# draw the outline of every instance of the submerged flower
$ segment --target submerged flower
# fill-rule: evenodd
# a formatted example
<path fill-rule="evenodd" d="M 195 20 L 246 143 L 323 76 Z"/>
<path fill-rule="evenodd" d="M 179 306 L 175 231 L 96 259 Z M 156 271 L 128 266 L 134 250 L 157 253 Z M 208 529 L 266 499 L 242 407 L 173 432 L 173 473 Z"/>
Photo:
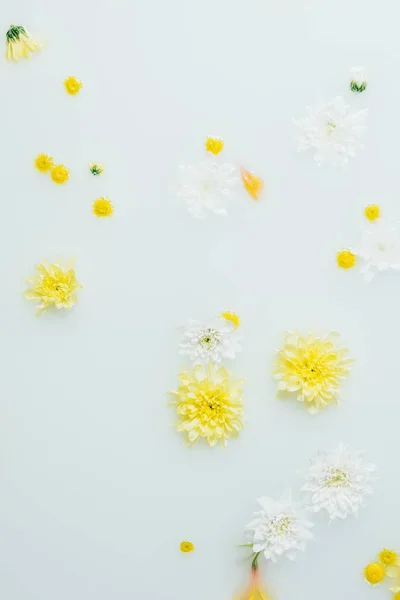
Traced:
<path fill-rule="evenodd" d="M 102 164 L 98 163 L 89 163 L 89 170 L 90 170 L 92 174 L 96 176 L 101 174 L 104 170 L 104 168 Z"/>
<path fill-rule="evenodd" d="M 253 546 L 253 553 L 263 552 L 266 559 L 275 562 L 280 556 L 285 555 L 291 560 L 295 558 L 297 551 L 304 551 L 306 542 L 314 537 L 310 531 L 313 525 L 303 517 L 300 505 L 292 501 L 290 493 L 285 497 L 277 501 L 267 497 L 260 498 L 258 502 L 261 506 L 261 511 L 254 513 L 254 518 L 245 528 L 245 536 Z"/>
<path fill-rule="evenodd" d="M 277 354 L 273 375 L 278 381 L 278 391 L 296 392 L 298 401 L 304 402 L 309 412 L 313 414 L 334 402 L 338 403 L 338 398 L 340 391 L 339 383 L 348 375 L 354 359 L 348 357 L 348 349 L 336 346 L 338 335 L 334 332 L 320 338 L 311 335 L 303 336 L 296 333 L 288 332 L 285 338 L 285 345 Z"/>
<path fill-rule="evenodd" d="M 397 564 L 392 566 L 392 565 L 388 566 L 386 570 L 386 574 L 392 579 L 393 579 L 393 584 L 390 588 L 390 589 L 393 593 L 397 595 L 398 593 L 400 596 L 400 565 L 398 564 Z"/>
<path fill-rule="evenodd" d="M 332 453 L 320 452 L 312 459 L 306 475 L 306 482 L 302 489 L 306 494 L 307 503 L 314 512 L 327 511 L 330 520 L 337 518 L 345 519 L 349 514 L 357 515 L 359 508 L 364 506 L 366 497 L 371 495 L 373 491 L 371 485 L 374 480 L 373 473 L 377 467 L 365 462 L 361 452 L 350 452 L 342 443 Z"/>
<path fill-rule="evenodd" d="M 67 168 L 62 164 L 54 166 L 51 170 L 51 176 L 53 181 L 57 184 L 64 184 L 69 178 L 69 172 Z"/>
<path fill-rule="evenodd" d="M 52 169 L 54 165 L 53 160 L 53 158 L 47 155 L 42 153 L 37 156 L 34 163 L 37 170 L 38 169 L 40 172 L 45 173 Z"/>
<path fill-rule="evenodd" d="M 59 262 L 54 264 L 50 264 L 46 262 L 40 264 L 36 267 L 36 276 L 27 280 L 31 287 L 24 294 L 25 298 L 31 300 L 39 301 L 37 313 L 39 315 L 51 306 L 60 309 L 64 308 L 69 309 L 78 302 L 76 291 L 82 287 L 76 279 L 75 271 L 73 268 L 74 260 L 67 262 L 64 266 Z"/>
<path fill-rule="evenodd" d="M 391 566 L 398 565 L 398 556 L 396 552 L 392 550 L 385 548 L 379 553 L 378 557 L 381 563 L 386 566 Z"/>
<path fill-rule="evenodd" d="M 266 591 L 262 589 L 262 585 L 260 581 L 259 572 L 257 564 L 257 556 L 253 561 L 250 581 L 248 585 L 245 590 L 237 595 L 235 595 L 234 600 L 269 600 L 269 597 Z"/>
<path fill-rule="evenodd" d="M 219 317 L 206 324 L 199 324 L 195 321 L 190 321 L 184 333 L 183 340 L 180 346 L 179 354 L 189 356 L 193 364 L 207 364 L 211 362 L 218 364 L 225 358 L 234 359 L 236 352 L 241 351 L 240 336 L 233 321 L 222 317 Z"/>
<path fill-rule="evenodd" d="M 370 204 L 372 205 L 367 205 L 364 209 L 364 213 L 367 219 L 372 222 L 379 218 L 380 216 L 380 208 L 379 206 L 375 204 Z"/>
<path fill-rule="evenodd" d="M 188 553 L 194 551 L 194 546 L 191 542 L 187 541 L 182 541 L 180 545 L 180 550 L 184 553 Z"/>
<path fill-rule="evenodd" d="M 78 94 L 83 86 L 82 82 L 77 78 L 73 76 L 69 76 L 64 82 L 65 90 L 66 88 L 67 93 L 71 95 L 75 95 Z"/>
<path fill-rule="evenodd" d="M 215 138 L 208 136 L 205 142 L 205 145 L 206 151 L 216 155 L 220 153 L 223 150 L 224 144 L 223 140 L 219 138 Z"/>
<path fill-rule="evenodd" d="M 25 28 L 20 25 L 11 25 L 6 34 L 6 56 L 7 60 L 13 60 L 17 62 L 22 58 L 29 58 L 32 53 L 40 50 L 40 46 L 32 38 Z"/>
<path fill-rule="evenodd" d="M 221 315 L 221 317 L 228 321 L 230 321 L 234 324 L 235 328 L 238 328 L 240 324 L 240 317 L 236 314 L 230 311 L 224 311 Z"/>
<path fill-rule="evenodd" d="M 256 200 L 258 200 L 264 188 L 264 184 L 261 178 L 257 176 L 253 173 L 241 167 L 241 175 L 244 186 L 248 193 Z"/>
<path fill-rule="evenodd" d="M 226 202 L 231 196 L 231 190 L 238 180 L 234 175 L 236 168 L 229 164 L 219 164 L 211 160 L 206 160 L 195 166 L 180 166 L 181 176 L 181 188 L 179 194 L 187 203 L 189 213 L 195 217 L 204 217 L 209 211 L 219 215 L 226 215 Z"/>
<path fill-rule="evenodd" d="M 364 68 L 362 67 L 355 67 L 351 69 L 351 74 L 350 89 L 355 92 L 361 93 L 361 92 L 365 91 L 366 87 L 367 87 L 367 83 L 365 79 Z"/>
<path fill-rule="evenodd" d="M 95 199 L 93 206 L 93 213 L 98 217 L 107 217 L 112 216 L 113 212 L 113 206 L 110 200 L 102 197 Z"/>
<path fill-rule="evenodd" d="M 243 405 L 241 388 L 244 380 L 234 380 L 227 369 L 223 367 L 218 368 L 211 364 L 206 367 L 201 365 L 196 366 L 192 369 L 183 372 L 179 375 L 180 385 L 177 391 L 171 392 L 176 398 L 171 404 L 176 406 L 178 417 L 177 432 L 183 432 L 189 445 L 195 445 L 201 438 L 205 438 L 210 447 L 219 443 L 225 447 L 230 436 L 238 437 L 240 431 L 243 427 Z"/>
<path fill-rule="evenodd" d="M 354 267 L 356 263 L 356 254 L 351 251 L 352 250 L 347 249 L 343 249 L 338 252 L 336 256 L 338 266 L 344 269 L 348 269 Z"/>
<path fill-rule="evenodd" d="M 364 262 L 361 272 L 364 276 L 366 282 L 371 281 L 378 272 L 392 270 L 400 270 L 400 242 L 398 228 L 394 226 L 387 225 L 381 222 L 376 225 L 372 229 L 364 231 L 360 248 L 358 254 Z"/>
<path fill-rule="evenodd" d="M 385 570 L 383 566 L 379 563 L 370 563 L 365 567 L 364 572 L 364 576 L 367 582 L 372 585 L 376 585 L 383 581 L 385 574 Z"/>
<path fill-rule="evenodd" d="M 308 116 L 302 119 L 294 120 L 294 122 L 302 131 L 299 144 L 299 151 L 313 150 L 315 161 L 320 165 L 326 161 L 336 165 L 343 165 L 347 163 L 349 157 L 355 156 L 357 147 L 361 147 L 360 140 L 366 129 L 367 108 L 356 112 L 348 112 L 348 107 L 342 97 L 336 97 L 328 103 L 320 104 L 313 108 L 307 107 Z"/>

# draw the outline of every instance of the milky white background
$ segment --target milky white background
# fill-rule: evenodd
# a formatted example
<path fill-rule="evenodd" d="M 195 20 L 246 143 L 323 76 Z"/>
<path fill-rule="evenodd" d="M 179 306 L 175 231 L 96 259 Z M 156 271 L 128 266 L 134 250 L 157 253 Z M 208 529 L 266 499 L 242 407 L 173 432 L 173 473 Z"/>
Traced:
<path fill-rule="evenodd" d="M 387 217 L 400 220 L 398 175 L 398 107 L 400 102 L 398 7 L 394 0 L 375 3 L 358 0 L 200 0 L 18 1 L 3 6 L 0 29 L 4 34 L 10 23 L 22 24 L 47 45 L 42 53 L 15 66 L 1 59 L 1 259 L 0 562 L 0 596 L 6 600 L 126 600 L 136 597 L 155 597 L 161 600 L 230 600 L 234 587 L 245 581 L 247 550 L 237 548 L 259 495 L 277 496 L 290 485 L 298 493 L 302 470 L 317 448 L 330 449 L 340 440 L 367 451 L 368 459 L 378 465 L 380 478 L 374 496 L 356 520 L 315 526 L 315 540 L 294 564 L 285 560 L 264 572 L 274 598 L 302 597 L 332 600 L 344 595 L 355 600 L 390 598 L 387 589 L 369 590 L 360 573 L 383 545 L 400 549 L 400 529 L 398 517 L 400 276 L 383 276 L 366 286 L 358 272 L 338 270 L 334 258 L 339 247 L 358 244 L 364 204 L 378 201 Z M 165 393 L 177 385 L 179 328 L 189 318 L 208 319 L 227 307 L 241 314 L 244 351 L 233 366 L 238 376 L 245 376 L 246 428 L 226 449 L 202 445 L 188 450 L 173 428 L 175 414 Z M 290 327 L 320 334 L 336 328 L 357 362 L 344 387 L 341 406 L 312 417 L 295 402 L 277 400 L 271 374 L 273 353 Z M 201 160 L 205 135 L 220 135 L 225 141 L 224 159 L 255 171 L 267 181 L 265 197 L 257 204 L 241 189 L 226 218 L 193 221 L 176 197 L 177 166 Z M 297 155 L 293 117 L 303 117 L 307 103 L 342 94 L 354 109 L 370 108 L 366 146 L 344 171 L 316 166 L 311 155 Z M 51 258 L 77 256 L 77 274 L 84 287 L 74 311 L 35 318 L 34 304 L 23 301 L 24 279 L 43 258 Z M 33 169 L 33 158 L 46 151 L 71 168 L 70 182 L 59 187 Z M 362 96 L 348 92 L 349 68 L 364 63 L 370 87 Z M 90 206 L 98 195 L 110 196 L 116 208 L 112 220 L 96 220 Z M 85 87 L 77 98 L 66 95 L 61 81 L 72 74 L 82 78 Z M 89 160 L 105 163 L 105 174 L 95 179 L 86 168 Z M 197 550 L 186 556 L 178 550 L 182 539 L 192 540 Z"/>

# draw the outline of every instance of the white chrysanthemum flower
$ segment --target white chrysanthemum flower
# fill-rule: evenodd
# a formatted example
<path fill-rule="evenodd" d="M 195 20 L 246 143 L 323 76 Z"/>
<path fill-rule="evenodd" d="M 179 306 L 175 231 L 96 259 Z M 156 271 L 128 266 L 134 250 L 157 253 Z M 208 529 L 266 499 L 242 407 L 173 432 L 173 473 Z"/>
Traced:
<path fill-rule="evenodd" d="M 311 460 L 311 464 L 307 472 L 306 483 L 302 488 L 307 497 L 307 503 L 313 512 L 326 511 L 330 520 L 337 518 L 345 518 L 350 514 L 356 515 L 360 507 L 364 506 L 365 498 L 373 493 L 371 485 L 374 480 L 373 473 L 377 467 L 365 462 L 361 452 L 351 452 L 342 443 L 332 453 L 320 452 Z"/>
<path fill-rule="evenodd" d="M 206 160 L 194 166 L 181 166 L 181 188 L 179 194 L 187 203 L 189 212 L 194 217 L 205 217 L 208 211 L 220 215 L 227 215 L 226 205 L 227 201 L 231 196 L 232 187 L 238 182 L 238 177 L 235 176 L 236 168 L 232 165 L 225 163 L 219 163 L 212 159 Z"/>
<path fill-rule="evenodd" d="M 391 225 L 387 225 L 383 222 L 378 222 L 371 228 L 364 230 L 361 245 L 358 251 L 358 255 L 365 263 L 360 270 L 364 275 L 365 282 L 371 281 L 378 272 L 390 270 L 400 270 L 400 241 L 398 227 Z"/>
<path fill-rule="evenodd" d="M 255 518 L 245 527 L 245 534 L 249 542 L 253 544 L 253 552 L 262 552 L 267 560 L 275 561 L 283 555 L 294 561 L 297 551 L 304 551 L 306 541 L 312 539 L 313 535 L 310 531 L 313 525 L 303 516 L 300 505 L 292 501 L 290 492 L 278 501 L 265 497 L 258 500 L 262 510 L 253 514 Z"/>
<path fill-rule="evenodd" d="M 351 74 L 350 89 L 355 92 L 361 93 L 361 92 L 365 91 L 366 87 L 367 87 L 367 83 L 365 78 L 364 67 L 357 66 L 351 69 Z"/>
<path fill-rule="evenodd" d="M 191 320 L 184 334 L 179 353 L 190 357 L 193 365 L 213 363 L 220 364 L 223 358 L 234 359 L 237 352 L 241 351 L 240 336 L 233 322 L 221 317 L 219 317 L 207 324 L 199 324 L 195 321 Z"/>
<path fill-rule="evenodd" d="M 336 165 L 343 165 L 347 163 L 349 157 L 354 157 L 357 147 L 362 147 L 360 140 L 366 129 L 367 108 L 356 112 L 349 112 L 348 107 L 342 97 L 335 97 L 331 102 L 318 104 L 314 107 L 307 107 L 308 116 L 302 119 L 294 120 L 294 122 L 302 131 L 299 143 L 299 151 L 313 150 L 315 161 L 320 165 L 326 161 Z"/>

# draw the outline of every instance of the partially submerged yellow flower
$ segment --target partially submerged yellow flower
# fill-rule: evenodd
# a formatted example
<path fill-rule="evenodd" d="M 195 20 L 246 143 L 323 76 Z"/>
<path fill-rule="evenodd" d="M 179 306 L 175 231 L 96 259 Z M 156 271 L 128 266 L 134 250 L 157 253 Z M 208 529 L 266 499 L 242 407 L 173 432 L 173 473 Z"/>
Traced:
<path fill-rule="evenodd" d="M 310 335 L 302 336 L 296 333 L 288 332 L 285 338 L 285 345 L 277 354 L 273 375 L 278 381 L 278 391 L 295 392 L 299 401 L 304 403 L 308 411 L 313 414 L 325 408 L 332 403 L 338 403 L 338 398 L 340 391 L 340 381 L 346 378 L 354 361 L 348 354 L 347 348 L 337 346 L 337 335 L 333 332 L 321 338 Z"/>
<path fill-rule="evenodd" d="M 113 206 L 110 200 L 102 197 L 95 199 L 93 206 L 93 213 L 98 217 L 107 217 L 112 216 L 113 212 Z"/>
<path fill-rule="evenodd" d="M 398 594 L 398 592 L 400 596 L 400 564 L 395 564 L 397 565 L 389 566 L 387 568 L 386 573 L 389 577 L 393 579 L 393 584 L 390 588 L 390 589 L 394 594 Z"/>
<path fill-rule="evenodd" d="M 370 563 L 365 567 L 364 572 L 364 576 L 367 582 L 372 585 L 376 585 L 383 581 L 385 574 L 385 570 L 383 566 L 379 563 Z"/>
<path fill-rule="evenodd" d="M 67 93 L 71 95 L 75 95 L 79 93 L 79 92 L 83 86 L 82 82 L 77 78 L 73 76 L 69 76 L 64 82 L 65 90 L 66 88 Z"/>
<path fill-rule="evenodd" d="M 104 168 L 102 164 L 98 163 L 89 163 L 89 170 L 90 170 L 92 174 L 96 176 L 101 174 L 104 170 Z"/>
<path fill-rule="evenodd" d="M 177 391 L 171 392 L 176 398 L 171 404 L 176 407 L 178 417 L 177 432 L 183 432 L 189 445 L 194 445 L 203 437 L 211 447 L 219 443 L 225 447 L 230 436 L 238 437 L 240 431 L 243 427 L 243 405 L 241 388 L 244 380 L 234 380 L 226 368 L 209 364 L 208 366 L 198 365 L 179 374 L 180 385 Z"/>
<path fill-rule="evenodd" d="M 226 311 L 221 314 L 221 317 L 228 321 L 230 321 L 234 324 L 235 328 L 238 328 L 240 324 L 240 317 L 236 314 L 230 311 Z"/>
<path fill-rule="evenodd" d="M 266 591 L 262 589 L 259 576 L 259 572 L 258 567 L 254 567 L 256 568 L 252 568 L 252 572 L 250 582 L 248 586 L 245 591 L 235 596 L 233 600 L 269 600 L 269 596 L 267 595 Z"/>
<path fill-rule="evenodd" d="M 11 25 L 6 34 L 6 56 L 7 60 L 13 60 L 17 62 L 22 58 L 29 58 L 32 53 L 40 50 L 40 45 L 34 41 L 25 28 L 21 25 Z"/>
<path fill-rule="evenodd" d="M 338 252 L 336 256 L 337 262 L 337 263 L 340 268 L 347 269 L 351 268 L 355 266 L 357 257 L 355 253 L 348 249 L 343 249 Z"/>
<path fill-rule="evenodd" d="M 43 173 L 46 173 L 51 169 L 54 167 L 53 158 L 47 155 L 42 153 L 37 156 L 35 160 L 35 166 L 39 171 Z"/>
<path fill-rule="evenodd" d="M 244 186 L 248 193 L 256 200 L 258 200 L 261 193 L 262 193 L 264 186 L 263 180 L 250 171 L 249 171 L 241 167 L 241 175 Z"/>
<path fill-rule="evenodd" d="M 188 553 L 194 551 L 194 544 L 188 541 L 182 541 L 180 545 L 180 550 L 185 553 Z"/>
<path fill-rule="evenodd" d="M 380 216 L 380 208 L 379 206 L 375 204 L 370 204 L 372 205 L 367 205 L 364 209 L 364 213 L 367 219 L 372 222 L 379 218 Z"/>
<path fill-rule="evenodd" d="M 379 553 L 378 557 L 381 563 L 386 566 L 393 566 L 398 564 L 398 556 L 396 552 L 392 550 L 385 548 Z"/>
<path fill-rule="evenodd" d="M 219 138 L 215 138 L 208 136 L 205 142 L 205 145 L 206 151 L 216 155 L 220 153 L 223 150 L 224 144 L 223 140 Z"/>
<path fill-rule="evenodd" d="M 51 176 L 53 181 L 58 184 L 62 184 L 66 182 L 69 178 L 69 172 L 67 168 L 62 164 L 53 167 L 51 171 Z"/>
<path fill-rule="evenodd" d="M 59 262 L 51 264 L 44 262 L 36 266 L 36 275 L 32 278 L 27 280 L 31 287 L 24 293 L 25 299 L 38 301 L 37 310 L 38 315 L 53 305 L 56 309 L 64 308 L 69 309 L 78 302 L 77 291 L 82 287 L 76 279 L 75 270 L 73 269 L 74 259 L 67 262 L 64 266 Z"/>

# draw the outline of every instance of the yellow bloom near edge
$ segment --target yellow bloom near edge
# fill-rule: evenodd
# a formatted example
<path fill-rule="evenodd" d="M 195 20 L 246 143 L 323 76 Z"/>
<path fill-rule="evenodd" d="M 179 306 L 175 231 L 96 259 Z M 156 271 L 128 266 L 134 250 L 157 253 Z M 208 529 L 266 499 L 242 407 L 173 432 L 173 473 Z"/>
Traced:
<path fill-rule="evenodd" d="M 28 280 L 30 287 L 24 294 L 24 297 L 29 300 L 38 301 L 37 307 L 37 315 L 39 315 L 52 306 L 58 309 L 71 309 L 78 301 L 77 292 L 82 286 L 77 280 L 73 267 L 75 260 L 70 260 L 63 266 L 60 261 L 52 264 L 45 262 L 41 263 L 35 267 L 36 275 Z"/>

